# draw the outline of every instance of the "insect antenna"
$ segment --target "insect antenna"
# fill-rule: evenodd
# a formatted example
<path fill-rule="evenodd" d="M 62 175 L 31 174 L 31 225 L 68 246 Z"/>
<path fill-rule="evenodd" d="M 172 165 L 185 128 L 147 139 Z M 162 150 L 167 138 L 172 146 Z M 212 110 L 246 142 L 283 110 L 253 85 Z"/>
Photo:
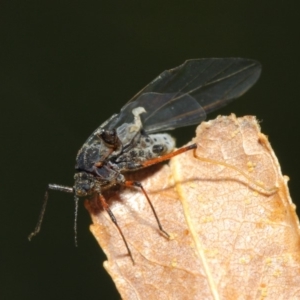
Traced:
<path fill-rule="evenodd" d="M 77 229 L 78 213 L 78 207 L 79 199 L 76 195 L 76 193 L 74 198 L 75 204 L 75 209 L 74 224 L 74 233 L 75 237 L 74 235 L 75 247 L 79 246 L 78 245 L 77 238 Z"/>
<path fill-rule="evenodd" d="M 40 232 L 41 227 L 43 220 L 47 204 L 49 196 L 49 190 L 55 190 L 63 192 L 71 193 L 75 193 L 74 192 L 73 188 L 65 186 L 54 184 L 48 184 L 48 186 L 46 190 L 43 203 L 38 219 L 37 223 L 35 227 L 34 231 L 29 234 L 28 239 L 29 241 Z M 77 215 L 78 205 L 78 198 L 77 200 L 77 204 L 76 203 L 75 205 L 75 216 Z M 77 242 L 77 237 L 75 240 L 75 245 Z M 75 204 L 76 202 L 76 200 L 75 198 Z M 77 217 L 76 220 L 77 222 Z M 76 208 L 77 205 L 77 209 Z"/>

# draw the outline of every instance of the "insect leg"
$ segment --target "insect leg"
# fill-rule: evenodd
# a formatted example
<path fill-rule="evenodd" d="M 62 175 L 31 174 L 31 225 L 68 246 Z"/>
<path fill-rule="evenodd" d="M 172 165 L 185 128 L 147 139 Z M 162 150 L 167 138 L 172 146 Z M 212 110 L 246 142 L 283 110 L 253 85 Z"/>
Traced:
<path fill-rule="evenodd" d="M 41 228 L 41 227 L 45 212 L 49 196 L 49 190 L 55 190 L 69 193 L 73 193 L 74 192 L 73 188 L 65 186 L 54 184 L 49 184 L 46 190 L 42 207 L 40 214 L 38 218 L 38 221 L 34 230 L 28 237 L 28 238 L 30 242 L 32 238 L 38 234 Z"/>
<path fill-rule="evenodd" d="M 238 168 L 232 165 L 228 164 L 224 162 L 216 161 L 211 159 L 198 156 L 196 152 L 196 147 L 193 152 L 193 155 L 195 159 L 206 162 L 210 163 L 215 164 L 221 165 L 227 168 L 229 168 L 239 173 L 244 177 L 251 183 L 255 186 L 259 187 L 259 189 L 254 189 L 256 190 L 262 194 L 269 195 L 271 195 L 277 192 L 278 191 L 278 187 L 276 186 L 271 187 L 267 187 L 262 183 L 258 181 L 257 181 L 246 174 L 245 172 Z"/>
<path fill-rule="evenodd" d="M 193 144 L 186 146 L 176 150 L 172 152 L 162 156 L 148 160 L 140 164 L 144 167 L 148 167 L 148 166 L 156 164 L 170 159 L 175 156 L 190 150 L 192 149 L 196 149 L 197 147 L 197 145 L 196 144 Z"/>
<path fill-rule="evenodd" d="M 150 206 L 155 217 L 159 228 L 161 232 L 162 232 L 169 238 L 170 236 L 163 228 L 158 217 L 153 205 L 148 195 L 140 182 L 136 181 L 125 181 L 125 186 L 130 187 L 137 187 L 141 188 L 141 189 L 147 200 Z"/>
<path fill-rule="evenodd" d="M 104 209 L 106 210 L 110 217 L 113 223 L 114 223 L 118 230 L 122 238 L 127 249 L 129 255 L 134 265 L 134 263 L 135 263 L 130 249 L 124 236 L 122 231 L 117 222 L 117 220 L 114 215 L 112 211 L 110 209 L 105 199 L 102 194 L 99 194 L 99 199 L 101 204 L 103 208 Z"/>

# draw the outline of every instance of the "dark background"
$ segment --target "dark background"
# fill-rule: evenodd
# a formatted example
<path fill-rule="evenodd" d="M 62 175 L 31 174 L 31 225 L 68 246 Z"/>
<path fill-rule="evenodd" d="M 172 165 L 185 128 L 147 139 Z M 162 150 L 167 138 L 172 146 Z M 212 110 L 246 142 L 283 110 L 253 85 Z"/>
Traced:
<path fill-rule="evenodd" d="M 100 299 L 120 299 L 112 282 L 101 265 L 105 258 L 89 231 L 90 218 L 80 202 L 78 230 L 79 248 L 74 247 L 73 219 L 74 211 L 72 195 L 52 191 L 41 234 L 29 243 L 26 237 L 34 228 L 38 216 L 47 182 L 73 185 L 74 163 L 76 153 L 89 134 L 105 120 L 120 109 L 127 100 L 162 71 L 180 64 L 188 58 L 219 57 L 243 57 L 258 59 L 263 65 L 262 76 L 254 88 L 244 96 L 227 107 L 209 116 L 213 118 L 219 114 L 256 115 L 261 122 L 263 132 L 268 135 L 272 145 L 280 160 L 283 172 L 291 178 L 289 186 L 293 200 L 297 203 L 300 192 L 300 186 L 296 176 L 300 169 L 299 152 L 299 71 L 300 67 L 299 56 L 299 8 L 296 1 L 157 1 L 59 1 L 11 1 L 0 2 L 0 72 L 1 130 L 1 244 L 0 248 L 1 270 L 0 299 L 87 299 L 93 297 Z M 194 127 L 175 132 L 179 146 L 193 136 Z"/>

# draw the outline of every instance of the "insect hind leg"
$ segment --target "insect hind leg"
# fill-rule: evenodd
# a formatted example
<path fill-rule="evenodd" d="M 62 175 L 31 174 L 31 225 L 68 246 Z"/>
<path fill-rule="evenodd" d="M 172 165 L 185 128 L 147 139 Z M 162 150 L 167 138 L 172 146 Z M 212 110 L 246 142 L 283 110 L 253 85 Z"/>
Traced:
<path fill-rule="evenodd" d="M 209 163 L 219 165 L 221 165 L 227 168 L 231 169 L 240 174 L 245 178 L 251 183 L 253 184 L 253 189 L 258 191 L 260 193 L 268 196 L 272 195 L 278 191 L 278 187 L 277 186 L 267 187 L 262 183 L 258 181 L 257 181 L 246 174 L 245 172 L 238 168 L 233 165 L 228 164 L 224 162 L 218 161 L 211 159 L 203 157 L 197 155 L 196 150 L 197 152 L 197 146 L 193 151 L 193 155 L 195 159 Z"/>
<path fill-rule="evenodd" d="M 146 161 L 142 163 L 142 167 L 146 167 L 157 164 L 164 161 L 169 160 L 173 157 L 188 151 L 197 148 L 197 143 L 196 145 L 195 143 L 190 145 L 182 147 L 181 148 L 169 153 L 162 156 L 151 159 Z"/>
<path fill-rule="evenodd" d="M 157 164 L 170 159 L 175 156 L 196 148 L 197 148 L 197 144 L 193 144 L 186 146 L 169 153 L 162 156 L 151 159 L 144 162 L 139 166 L 139 168 L 143 167 L 142 168 Z M 142 191 L 148 202 L 154 215 L 160 230 L 166 237 L 170 238 L 170 236 L 163 228 L 157 214 L 153 205 L 147 193 L 140 182 L 136 181 L 126 181 L 122 184 L 128 187 L 139 187 Z"/>

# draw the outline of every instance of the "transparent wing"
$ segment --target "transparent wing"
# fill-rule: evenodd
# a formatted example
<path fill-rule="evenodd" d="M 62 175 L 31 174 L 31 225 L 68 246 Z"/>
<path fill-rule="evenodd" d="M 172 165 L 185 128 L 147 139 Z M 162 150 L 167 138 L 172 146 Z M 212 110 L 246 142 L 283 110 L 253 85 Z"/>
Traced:
<path fill-rule="evenodd" d="M 116 123 L 109 124 L 109 128 L 117 128 L 123 124 L 132 122 L 133 117 L 132 110 L 137 107 L 143 107 L 147 112 L 140 115 L 144 129 L 149 133 L 164 130 L 171 130 L 176 128 L 195 124 L 200 122 L 205 119 L 206 113 L 195 99 L 188 94 L 179 95 L 178 93 L 163 94 L 155 93 L 145 93 L 138 97 L 137 101 L 127 103 L 122 109 L 116 120 Z"/>
<path fill-rule="evenodd" d="M 133 121 L 132 109 L 136 107 L 144 107 L 146 112 L 141 115 L 144 128 L 148 133 L 164 130 L 169 130 L 189 125 L 198 124 L 206 118 L 206 113 L 216 110 L 245 93 L 257 80 L 261 71 L 261 66 L 259 62 L 253 60 L 238 58 L 209 58 L 205 59 L 188 60 L 183 64 L 171 70 L 167 70 L 162 73 L 131 99 L 121 110 L 117 117 L 116 117 L 104 127 L 108 129 L 116 128 L 125 123 L 129 123 Z"/>

